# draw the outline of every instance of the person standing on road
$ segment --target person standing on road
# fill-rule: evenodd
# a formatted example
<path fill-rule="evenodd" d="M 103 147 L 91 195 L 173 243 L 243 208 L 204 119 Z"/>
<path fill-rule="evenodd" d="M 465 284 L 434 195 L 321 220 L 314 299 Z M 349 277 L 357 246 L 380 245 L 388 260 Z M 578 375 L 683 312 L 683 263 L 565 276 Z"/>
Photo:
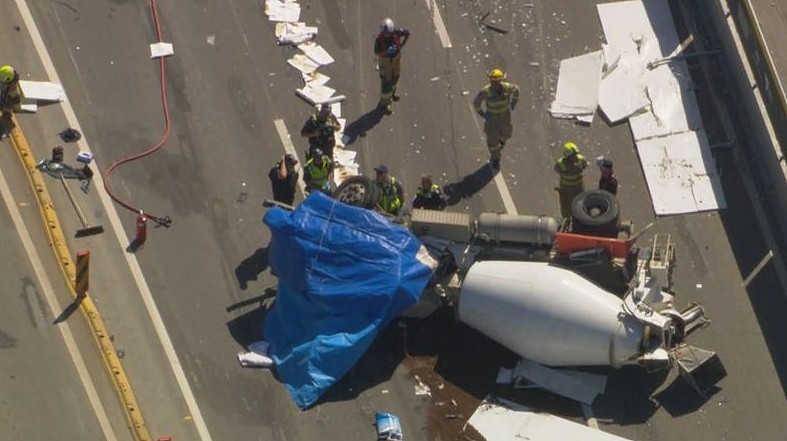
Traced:
<path fill-rule="evenodd" d="M 566 142 L 563 147 L 563 155 L 555 162 L 554 169 L 560 176 L 559 190 L 561 215 L 565 219 L 571 217 L 571 205 L 574 197 L 584 191 L 583 173 L 588 164 L 584 156 L 580 153 L 576 144 L 572 142 Z"/>
<path fill-rule="evenodd" d="M 301 136 L 309 139 L 309 157 L 313 157 L 313 152 L 316 148 L 328 155 L 333 162 L 333 151 L 336 143 L 335 134 L 341 127 L 339 121 L 333 113 L 329 104 L 322 104 L 316 112 L 312 115 L 307 120 L 301 130 Z"/>
<path fill-rule="evenodd" d="M 19 75 L 11 65 L 5 65 L 0 68 L 0 136 L 5 137 L 13 125 L 12 118 L 12 114 L 21 111 L 21 103 L 24 96 L 19 83 Z"/>
<path fill-rule="evenodd" d="M 618 189 L 618 181 L 613 170 L 613 162 L 610 160 L 601 156 L 596 159 L 596 164 L 599 168 L 601 175 L 599 180 L 598 187 L 600 190 L 604 190 L 616 196 Z"/>
<path fill-rule="evenodd" d="M 394 177 L 389 175 L 389 170 L 386 165 L 381 164 L 374 168 L 376 175 L 376 183 L 380 190 L 380 194 L 378 204 L 381 209 L 386 213 L 395 216 L 397 216 L 403 204 L 404 196 L 403 187 Z"/>
<path fill-rule="evenodd" d="M 485 120 L 484 130 L 490 155 L 490 163 L 494 169 L 499 170 L 501 154 L 506 142 L 512 135 L 513 129 L 511 119 L 511 111 L 514 110 L 519 100 L 520 90 L 516 84 L 504 81 L 505 73 L 500 69 L 492 69 L 488 75 L 490 82 L 477 95 L 474 100 L 475 111 Z"/>
<path fill-rule="evenodd" d="M 402 28 L 396 28 L 392 19 L 386 18 L 380 23 L 380 32 L 374 42 L 374 51 L 377 58 L 381 83 L 381 91 L 380 95 L 379 108 L 383 109 L 389 115 L 393 113 L 392 102 L 400 99 L 396 92 L 397 85 L 400 75 L 402 51 L 410 36 L 410 32 Z"/>
<path fill-rule="evenodd" d="M 269 172 L 274 199 L 278 202 L 292 206 L 294 202 L 299 174 L 294 168 L 298 161 L 292 154 L 286 154 L 273 166 Z"/>
<path fill-rule="evenodd" d="M 421 183 L 416 192 L 416 196 L 413 202 L 413 208 L 419 208 L 431 210 L 443 210 L 446 206 L 446 201 L 444 196 L 442 193 L 439 185 L 434 183 L 431 175 L 425 173 L 421 178 Z"/>
<path fill-rule="evenodd" d="M 330 176 L 333 170 L 333 161 L 323 152 L 319 149 L 315 149 L 310 159 L 304 164 L 304 179 L 307 189 L 307 193 L 314 191 L 322 191 L 325 193 L 330 193 Z"/>

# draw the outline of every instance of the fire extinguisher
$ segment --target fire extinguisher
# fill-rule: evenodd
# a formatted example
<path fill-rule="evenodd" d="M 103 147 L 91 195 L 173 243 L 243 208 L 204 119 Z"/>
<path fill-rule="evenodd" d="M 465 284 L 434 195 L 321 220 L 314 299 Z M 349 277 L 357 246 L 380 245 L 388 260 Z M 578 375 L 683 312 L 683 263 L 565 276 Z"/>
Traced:
<path fill-rule="evenodd" d="M 140 211 L 136 218 L 136 233 L 135 242 L 140 245 L 146 241 L 147 233 L 147 218 L 143 211 Z"/>

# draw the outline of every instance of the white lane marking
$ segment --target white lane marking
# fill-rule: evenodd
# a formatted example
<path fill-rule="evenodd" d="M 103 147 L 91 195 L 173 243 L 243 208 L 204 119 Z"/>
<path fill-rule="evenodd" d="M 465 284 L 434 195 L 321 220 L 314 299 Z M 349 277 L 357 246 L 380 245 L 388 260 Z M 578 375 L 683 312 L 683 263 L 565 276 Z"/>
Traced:
<path fill-rule="evenodd" d="M 432 12 L 432 18 L 439 38 L 444 49 L 445 48 L 451 48 L 452 44 L 445 25 L 440 12 L 439 8 L 435 2 L 435 0 L 425 0 L 427 8 Z"/>
<path fill-rule="evenodd" d="M 131 253 L 123 253 L 130 269 L 158 337 L 188 408 L 201 441 L 212 441 L 212 439 L 173 345 L 135 255 Z M 50 81 L 62 84 L 25 0 L 15 0 L 18 8 Z M 101 173 L 96 173 L 93 177 L 96 189 L 116 237 L 122 249 L 128 247 L 128 241 L 124 234 L 122 224 L 113 202 L 104 190 L 103 178 Z M 61 106 L 69 126 L 83 132 L 73 109 L 69 101 L 64 101 Z M 91 151 L 84 136 L 78 143 L 79 149 L 83 151 Z"/>
<path fill-rule="evenodd" d="M 284 119 L 275 119 L 274 122 L 275 127 L 286 152 L 294 156 L 298 161 L 298 165 L 296 165 L 296 170 L 299 170 L 298 179 L 299 188 L 303 197 L 306 195 L 306 189 L 301 165 L 301 161 L 293 144 L 289 133 L 283 120 Z"/>
<path fill-rule="evenodd" d="M 495 182 L 498 189 L 506 210 L 506 213 L 513 215 L 518 215 L 515 205 L 505 182 L 502 171 L 499 171 L 495 176 Z"/>
<path fill-rule="evenodd" d="M 745 279 L 742 284 L 742 286 L 747 287 L 752 280 L 758 275 L 765 266 L 774 256 L 773 250 L 769 250 L 767 254 L 763 258 L 755 267 L 751 272 Z"/>
<path fill-rule="evenodd" d="M 60 306 L 55 296 L 52 284 L 43 268 L 41 260 L 19 211 L 17 203 L 13 196 L 2 170 L 0 168 L 0 194 L 5 202 L 15 227 L 38 280 L 45 298 L 52 317 L 58 317 Z M 117 437 L 114 432 L 108 417 L 89 374 L 83 358 L 75 341 L 69 325 L 67 321 L 56 325 L 60 333 L 87 395 L 89 401 L 98 420 L 105 439 L 112 441 L 117 441 Z"/>

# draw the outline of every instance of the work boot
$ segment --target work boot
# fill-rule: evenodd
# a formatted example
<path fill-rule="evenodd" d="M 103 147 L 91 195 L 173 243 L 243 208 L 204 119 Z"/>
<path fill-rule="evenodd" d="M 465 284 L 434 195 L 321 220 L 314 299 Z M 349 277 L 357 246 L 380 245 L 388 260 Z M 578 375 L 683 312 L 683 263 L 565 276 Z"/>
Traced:
<path fill-rule="evenodd" d="M 399 101 L 399 100 L 401 97 L 394 91 L 392 95 L 392 100 L 395 101 Z"/>
<path fill-rule="evenodd" d="M 393 112 L 393 107 L 391 103 L 388 103 L 384 108 L 384 110 L 387 115 L 391 115 Z"/>

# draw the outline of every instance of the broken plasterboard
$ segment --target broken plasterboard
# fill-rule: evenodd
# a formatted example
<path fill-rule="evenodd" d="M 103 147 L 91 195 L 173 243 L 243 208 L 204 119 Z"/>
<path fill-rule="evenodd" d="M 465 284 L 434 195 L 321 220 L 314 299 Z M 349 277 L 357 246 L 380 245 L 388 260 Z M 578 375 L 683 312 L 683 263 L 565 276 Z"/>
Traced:
<path fill-rule="evenodd" d="M 268 15 L 270 21 L 289 22 L 298 22 L 301 10 L 300 6 L 296 1 L 290 0 L 266 0 L 264 12 Z"/>
<path fill-rule="evenodd" d="M 150 44 L 151 59 L 159 58 L 174 55 L 174 51 L 172 43 L 157 42 L 159 43 Z"/>
<path fill-rule="evenodd" d="M 323 47 L 316 43 L 312 42 L 307 42 L 296 45 L 303 53 L 316 63 L 321 66 L 330 64 L 335 61 L 327 51 Z"/>
<path fill-rule="evenodd" d="M 276 23 L 275 34 L 279 44 L 300 44 L 315 38 L 318 34 L 318 27 L 306 26 L 305 23 L 300 22 L 296 23 L 282 22 Z"/>
<path fill-rule="evenodd" d="M 616 123 L 647 107 L 650 103 L 646 92 L 645 71 L 645 66 L 640 59 L 629 54 L 625 53 L 620 55 L 612 70 L 608 71 L 600 83 L 598 100 L 600 109 L 611 123 Z"/>
<path fill-rule="evenodd" d="M 43 101 L 58 102 L 66 100 L 66 95 L 62 86 L 58 84 L 50 82 L 20 80 L 19 83 L 25 98 L 25 99 L 30 100 Z"/>
<path fill-rule="evenodd" d="M 295 54 L 292 58 L 288 60 L 288 65 L 289 64 L 305 74 L 309 74 L 315 71 L 319 66 L 318 64 L 304 54 Z"/>
<path fill-rule="evenodd" d="M 708 144 L 707 135 L 701 132 L 688 132 L 638 141 L 636 145 L 651 197 L 656 215 L 678 214 L 717 209 L 726 207 L 720 182 Z"/>
<path fill-rule="evenodd" d="M 598 51 L 562 60 L 560 66 L 556 96 L 549 110 L 553 117 L 562 118 L 576 118 L 586 122 L 590 122 L 598 106 L 599 92 L 599 84 L 601 80 L 602 66 L 602 51 Z"/>
<path fill-rule="evenodd" d="M 308 74 L 302 72 L 302 76 L 305 84 L 318 84 L 323 85 L 327 83 L 330 79 L 328 76 L 317 71 L 314 71 Z"/>
<path fill-rule="evenodd" d="M 521 359 L 517 364 L 512 373 L 512 381 L 517 382 L 525 379 L 546 390 L 584 404 L 591 404 L 596 397 L 604 392 L 606 385 L 606 376 L 579 371 L 571 371 L 563 369 L 554 369 L 526 359 Z"/>
<path fill-rule="evenodd" d="M 537 412 L 530 408 L 508 400 L 487 395 L 470 418 L 467 424 L 471 425 L 484 439 L 498 441 L 560 441 L 571 440 L 594 441 L 626 441 L 626 439 L 603 431 L 569 421 L 543 412 Z"/>

